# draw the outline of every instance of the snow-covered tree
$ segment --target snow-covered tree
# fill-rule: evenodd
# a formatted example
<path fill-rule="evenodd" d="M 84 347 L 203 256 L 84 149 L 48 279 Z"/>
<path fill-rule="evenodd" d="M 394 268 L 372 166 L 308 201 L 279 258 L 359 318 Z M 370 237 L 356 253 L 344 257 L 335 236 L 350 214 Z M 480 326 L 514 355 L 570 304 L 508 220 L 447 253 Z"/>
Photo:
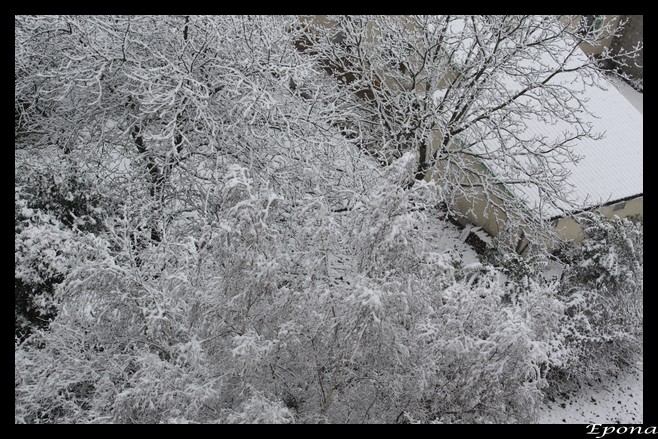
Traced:
<path fill-rule="evenodd" d="M 605 50 L 598 59 L 587 57 L 579 47 L 596 45 L 617 35 L 623 27 L 608 19 L 595 32 L 576 16 L 459 16 L 442 16 L 349 16 L 309 17 L 297 42 L 298 49 L 313 58 L 352 95 L 351 110 L 339 124 L 354 142 L 386 161 L 410 150 L 419 152 L 415 179 L 435 178 L 443 188 L 450 208 L 462 202 L 461 213 L 471 204 L 485 204 L 515 234 L 524 226 L 532 229 L 527 238 L 536 242 L 537 232 L 550 228 L 540 212 L 528 212 L 523 198 L 526 192 L 537 193 L 542 206 L 562 208 L 573 206 L 565 165 L 580 159 L 573 147 L 584 137 L 598 138 L 601 134 L 591 130 L 585 88 L 601 87 L 600 76 L 606 62 L 624 63 L 637 56 L 639 46 L 615 53 Z M 535 131 L 532 127 L 551 126 Z"/>
<path fill-rule="evenodd" d="M 274 52 L 286 53 L 291 38 L 286 29 L 291 19 L 283 17 L 100 16 L 17 16 L 16 21 L 16 79 L 17 149 L 59 147 L 67 160 L 79 160 L 88 172 L 97 173 L 124 198 L 138 197 L 140 203 L 149 203 L 152 213 L 148 223 L 153 240 L 159 241 L 171 212 L 164 213 L 163 206 L 167 205 L 180 211 L 201 205 L 207 199 L 207 187 L 201 187 L 203 181 L 212 181 L 218 157 L 229 157 L 243 164 L 266 158 L 253 154 L 265 126 L 275 125 L 283 131 L 290 116 L 267 113 L 281 86 L 274 83 L 288 84 L 283 78 L 303 69 L 303 64 L 287 59 L 269 60 Z M 250 122 L 248 129 L 237 128 L 236 123 Z M 288 58 L 296 52 L 288 50 Z"/>
<path fill-rule="evenodd" d="M 464 49 L 486 56 L 491 49 L 482 40 L 463 47 L 456 40 L 497 35 L 511 58 L 522 56 L 501 41 L 516 41 L 505 19 L 476 17 L 462 22 L 449 17 L 337 18 L 338 27 L 318 26 L 298 17 L 166 16 L 16 16 L 16 165 L 16 221 L 16 278 L 38 285 L 51 282 L 34 300 L 35 312 L 47 311 L 50 321 L 15 341 L 15 419 L 17 423 L 110 423 L 525 422 L 533 419 L 550 369 L 565 362 L 560 327 L 566 310 L 555 285 L 516 277 L 513 296 L 495 268 L 477 263 L 462 268 L 459 259 L 434 247 L 431 218 L 455 197 L 455 175 L 426 180 L 420 175 L 441 160 L 466 165 L 450 147 L 435 156 L 428 143 L 444 126 L 476 133 L 478 110 L 492 90 L 498 68 L 480 73 L 488 78 L 473 96 L 465 94 L 477 71 L 465 64 L 463 78 L 440 62 L 457 61 Z M 443 102 L 465 115 L 445 126 L 435 114 L 434 87 L 447 90 Z M 414 63 L 423 52 L 435 70 L 423 68 Z M 428 39 L 443 35 L 447 46 L 438 49 Z M 405 78 L 418 81 L 411 89 L 393 85 Z M 372 38 L 368 32 L 375 24 L 386 31 Z M 535 22 L 529 18 L 516 22 L 520 28 Z M 410 47 L 424 36 L 428 45 Z M 527 32 L 550 32 L 548 25 Z M 419 93 L 417 84 L 432 85 Z M 406 53 L 402 64 L 392 61 Z"/>

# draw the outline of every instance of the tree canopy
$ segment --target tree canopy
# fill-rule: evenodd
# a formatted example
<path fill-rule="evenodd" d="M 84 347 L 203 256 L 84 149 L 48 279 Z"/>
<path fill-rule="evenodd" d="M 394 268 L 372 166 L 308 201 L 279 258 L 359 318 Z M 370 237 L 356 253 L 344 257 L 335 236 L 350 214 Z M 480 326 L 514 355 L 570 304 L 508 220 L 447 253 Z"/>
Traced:
<path fill-rule="evenodd" d="M 596 84 L 598 62 L 580 54 L 578 46 L 609 31 L 585 32 L 572 19 L 554 16 L 374 16 L 306 17 L 272 16 L 15 16 L 15 186 L 16 280 L 15 417 L 17 423 L 474 422 L 525 422 L 533 420 L 553 370 L 566 370 L 580 359 L 577 340 L 589 321 L 602 326 L 588 341 L 604 345 L 614 331 L 627 331 L 615 340 L 619 352 L 638 353 L 637 312 L 611 328 L 595 316 L 608 311 L 604 301 L 591 300 L 598 314 L 572 300 L 582 289 L 595 296 L 586 274 L 573 270 L 574 291 L 536 275 L 500 282 L 501 271 L 484 263 L 464 267 L 457 254 L 436 251 L 431 228 L 454 209 L 454 201 L 484 186 L 488 201 L 510 213 L 521 212 L 522 204 L 503 189 L 520 182 L 538 187 L 548 202 L 567 198 L 560 162 L 575 159 L 571 142 L 593 134 L 579 117 L 583 101 L 577 87 L 556 81 L 564 73 L 579 71 L 579 86 Z M 611 233 L 621 243 L 626 277 L 641 280 L 641 253 L 628 250 L 641 241 L 641 229 Z M 529 116 L 562 120 L 573 128 L 558 139 L 522 138 Z M 482 162 L 493 171 L 476 173 L 472 164 Z M 546 226 L 542 217 L 528 220 L 539 230 Z"/>

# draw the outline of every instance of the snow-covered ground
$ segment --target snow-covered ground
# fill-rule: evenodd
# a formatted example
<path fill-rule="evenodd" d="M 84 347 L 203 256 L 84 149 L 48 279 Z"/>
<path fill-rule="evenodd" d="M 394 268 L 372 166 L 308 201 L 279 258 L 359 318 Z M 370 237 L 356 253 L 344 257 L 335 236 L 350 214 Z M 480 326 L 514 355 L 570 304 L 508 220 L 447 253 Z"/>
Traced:
<path fill-rule="evenodd" d="M 563 399 L 547 402 L 538 423 L 547 424 L 567 423 L 572 424 L 637 424 L 643 422 L 643 363 L 640 359 L 634 369 L 624 376 L 613 377 L 607 381 L 589 383 L 584 387 L 576 392 L 565 395 Z"/>
<path fill-rule="evenodd" d="M 427 236 L 431 237 L 432 251 L 440 253 L 450 253 L 459 255 L 464 266 L 480 262 L 476 251 L 469 245 L 465 243 L 466 236 L 460 228 L 445 218 L 444 214 L 434 211 L 428 211 L 427 216 L 427 223 L 423 226 L 427 228 L 423 231 Z"/>
<path fill-rule="evenodd" d="M 632 424 L 643 423 L 643 363 L 640 359 L 633 369 L 623 376 L 613 377 L 606 381 L 593 381 L 577 391 L 565 394 L 561 399 L 545 402 L 538 423 L 545 424 L 589 424 L 593 423 L 604 424 Z M 462 255 L 462 261 L 464 265 L 479 262 L 479 258 L 473 248 L 464 242 L 462 230 L 448 221 L 441 219 L 436 213 L 428 215 L 428 233 L 433 236 L 432 242 L 436 247 L 435 251 L 456 252 Z M 561 264 L 554 262 L 546 266 L 544 276 L 548 279 L 559 279 L 563 269 Z"/>
<path fill-rule="evenodd" d="M 545 424 L 592 424 L 637 424 L 643 422 L 643 363 L 640 359 L 633 369 L 624 375 L 613 377 L 606 381 L 593 381 L 577 391 L 565 394 L 562 398 L 545 402 L 538 423 Z M 434 213 L 428 215 L 427 233 L 432 236 L 432 244 L 436 245 L 435 251 L 456 252 L 462 256 L 463 265 L 479 262 L 479 258 L 474 249 L 464 242 L 463 230 Z M 545 269 L 544 276 L 548 279 L 559 279 L 563 269 L 562 265 L 553 261 Z"/>

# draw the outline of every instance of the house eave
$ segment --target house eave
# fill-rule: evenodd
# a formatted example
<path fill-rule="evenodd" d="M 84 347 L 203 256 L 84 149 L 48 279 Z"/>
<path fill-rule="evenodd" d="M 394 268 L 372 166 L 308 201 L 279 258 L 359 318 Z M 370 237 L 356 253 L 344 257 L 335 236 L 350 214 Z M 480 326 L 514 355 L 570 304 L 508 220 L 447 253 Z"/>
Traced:
<path fill-rule="evenodd" d="M 565 212 L 564 214 L 554 216 L 548 219 L 550 221 L 562 218 L 568 215 L 575 215 L 584 212 L 602 208 L 608 206 L 621 202 L 627 201 L 633 199 L 643 196 L 643 192 L 629 196 L 612 200 L 605 203 L 597 204 L 582 208 L 570 211 Z"/>

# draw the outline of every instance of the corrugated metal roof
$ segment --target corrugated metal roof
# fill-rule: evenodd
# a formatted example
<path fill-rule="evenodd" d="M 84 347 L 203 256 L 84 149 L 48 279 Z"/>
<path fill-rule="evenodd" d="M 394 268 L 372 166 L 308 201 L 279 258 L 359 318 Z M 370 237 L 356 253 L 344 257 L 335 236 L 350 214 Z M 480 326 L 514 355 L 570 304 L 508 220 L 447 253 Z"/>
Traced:
<path fill-rule="evenodd" d="M 643 115 L 605 78 L 584 77 L 579 71 L 567 71 L 587 62 L 586 55 L 579 50 L 567 61 L 562 72 L 552 78 L 547 85 L 545 95 L 540 88 L 518 99 L 516 103 L 517 109 L 507 113 L 508 121 L 525 127 L 523 132 L 515 132 L 510 144 L 516 143 L 515 150 L 509 158 L 484 163 L 496 174 L 504 175 L 504 180 L 546 178 L 546 174 L 538 173 L 538 168 L 543 166 L 533 154 L 524 154 L 523 144 L 534 145 L 530 147 L 536 152 L 543 136 L 547 145 L 569 133 L 573 133 L 575 125 L 545 111 L 545 104 L 568 108 L 575 113 L 582 125 L 592 124 L 592 134 L 603 133 L 603 139 L 582 138 L 569 142 L 573 147 L 573 152 L 582 159 L 576 162 L 563 156 L 549 155 L 551 161 L 563 163 L 554 167 L 557 174 L 565 169 L 570 173 L 566 180 L 572 189 L 569 197 L 572 204 L 556 202 L 556 206 L 549 205 L 540 197 L 537 187 L 530 184 L 520 183 L 507 185 L 508 189 L 517 196 L 524 198 L 531 209 L 546 218 L 562 214 L 564 210 L 578 210 L 643 193 Z M 559 53 L 560 43 L 555 45 L 553 55 L 547 52 L 540 55 L 538 59 L 525 59 L 520 62 L 525 68 L 550 70 L 559 68 L 559 61 L 569 54 L 568 46 L 564 48 L 564 54 Z M 513 74 L 503 74 L 498 77 L 500 88 L 510 95 L 524 88 Z M 503 156 L 510 145 L 500 145 L 500 137 L 483 138 L 479 147 Z M 559 98 L 549 93 L 552 85 L 554 90 L 572 91 Z M 578 107 L 579 102 L 583 102 L 588 112 Z"/>
<path fill-rule="evenodd" d="M 491 114 L 479 120 L 463 133 L 459 143 L 473 145 L 472 151 L 484 157 L 483 164 L 516 196 L 522 198 L 533 212 L 549 218 L 559 215 L 566 211 L 578 210 L 643 193 L 643 115 L 610 83 L 587 68 L 584 74 L 579 68 L 591 62 L 580 49 L 573 50 L 574 41 L 559 39 L 549 39 L 520 53 L 514 65 L 498 66 L 488 72 L 487 84 L 471 107 L 476 109 L 474 116 L 483 108 L 494 108 Z M 450 29 L 461 45 L 455 53 L 468 54 L 475 43 L 463 22 L 457 19 Z M 568 150 L 551 147 L 591 124 L 591 134 L 604 134 L 602 139 L 582 138 L 569 141 L 573 154 L 582 158 L 577 162 Z M 561 192 L 561 182 L 565 175 L 564 170 L 568 173 L 565 180 L 571 190 L 567 202 L 562 202 L 554 196 L 540 196 L 538 186 L 555 194 Z M 536 82 L 550 75 L 547 86 L 531 87 Z M 434 97 L 439 101 L 445 94 L 445 90 L 437 90 Z M 537 29 L 539 39 L 544 38 L 542 26 Z M 507 41 L 505 49 L 514 49 L 512 41 Z M 565 113 L 570 115 L 571 121 L 564 120 Z M 525 89 L 523 96 L 516 95 Z M 509 106 L 504 103 L 512 98 Z"/>
<path fill-rule="evenodd" d="M 564 164 L 570 172 L 567 180 L 573 187 L 573 198 L 579 208 L 585 208 L 643 193 L 643 116 L 611 83 L 605 83 L 607 91 L 596 87 L 586 87 L 585 95 L 589 100 L 586 105 L 597 118 L 586 116 L 587 120 L 593 124 L 593 132 L 604 132 L 604 138 L 597 140 L 585 138 L 576 142 L 574 152 L 583 158 L 578 162 Z M 556 137 L 560 134 L 561 124 L 550 125 L 533 121 L 528 127 L 532 133 Z M 538 193 L 528 188 L 515 188 L 526 195 L 530 208 L 538 208 L 540 202 Z M 553 216 L 561 213 L 558 209 L 544 206 L 544 214 Z M 563 208 L 570 210 L 565 204 Z"/>

